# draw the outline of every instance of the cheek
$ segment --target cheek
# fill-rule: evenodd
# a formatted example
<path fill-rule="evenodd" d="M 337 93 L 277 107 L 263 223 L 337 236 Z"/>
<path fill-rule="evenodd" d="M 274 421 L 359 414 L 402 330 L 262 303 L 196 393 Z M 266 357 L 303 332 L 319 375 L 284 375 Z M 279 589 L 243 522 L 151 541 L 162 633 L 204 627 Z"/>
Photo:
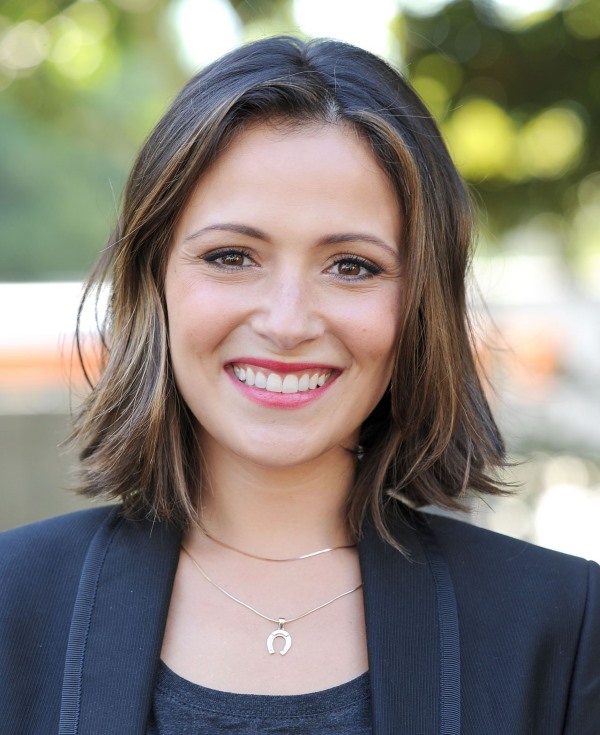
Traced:
<path fill-rule="evenodd" d="M 401 314 L 400 288 L 390 288 L 389 293 L 374 295 L 372 299 L 349 305 L 345 312 L 347 337 L 355 346 L 355 350 L 364 359 L 373 362 L 375 367 L 379 367 L 381 374 L 386 374 L 390 371 L 400 328 Z"/>
<path fill-rule="evenodd" d="M 170 299 L 167 293 L 167 305 L 168 321 L 171 349 L 175 361 L 184 354 L 195 353 L 199 355 L 208 353 L 222 342 L 235 328 L 239 321 L 239 316 L 235 307 L 235 300 L 231 300 L 221 289 L 201 288 L 190 289 L 183 286 L 179 290 L 173 289 Z"/>

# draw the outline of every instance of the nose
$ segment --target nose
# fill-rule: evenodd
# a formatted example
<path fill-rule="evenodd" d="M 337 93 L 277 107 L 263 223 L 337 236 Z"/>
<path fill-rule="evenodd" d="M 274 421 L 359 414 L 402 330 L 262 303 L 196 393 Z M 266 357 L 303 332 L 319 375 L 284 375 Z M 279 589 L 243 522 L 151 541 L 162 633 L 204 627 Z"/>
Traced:
<path fill-rule="evenodd" d="M 290 351 L 307 342 L 313 341 L 324 333 L 324 319 L 319 309 L 319 300 L 315 291 L 307 278 L 296 272 L 288 271 L 277 275 L 271 273 L 263 285 L 262 292 L 252 316 L 251 324 L 254 330 L 273 345 L 276 349 Z"/>

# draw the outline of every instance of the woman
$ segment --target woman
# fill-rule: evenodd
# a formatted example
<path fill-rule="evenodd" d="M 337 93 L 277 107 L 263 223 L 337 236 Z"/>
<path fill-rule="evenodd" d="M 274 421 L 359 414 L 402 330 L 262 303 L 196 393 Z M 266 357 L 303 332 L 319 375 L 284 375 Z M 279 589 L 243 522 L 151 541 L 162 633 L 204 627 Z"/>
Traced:
<path fill-rule="evenodd" d="M 469 493 L 501 493 L 493 472 L 503 464 L 503 445 L 481 388 L 466 326 L 464 280 L 472 234 L 470 203 L 432 119 L 404 80 L 384 62 L 361 50 L 336 42 L 272 38 L 236 50 L 192 78 L 145 143 L 130 177 L 118 226 L 89 283 L 88 294 L 108 283 L 112 297 L 104 337 L 104 367 L 76 421 L 75 437 L 81 444 L 81 492 L 121 502 L 8 533 L 1 540 L 2 589 L 0 655 L 5 672 L 0 715 L 10 733 L 166 733 L 183 732 L 509 734 L 597 733 L 600 720 L 600 578 L 597 566 L 414 509 L 423 505 L 458 508 Z"/>

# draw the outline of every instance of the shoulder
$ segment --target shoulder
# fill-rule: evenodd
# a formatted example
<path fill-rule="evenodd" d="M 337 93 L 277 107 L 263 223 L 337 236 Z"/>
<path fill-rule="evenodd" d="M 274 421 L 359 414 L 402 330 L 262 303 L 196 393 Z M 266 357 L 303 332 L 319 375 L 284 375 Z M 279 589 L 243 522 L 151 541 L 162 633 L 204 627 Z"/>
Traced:
<path fill-rule="evenodd" d="M 60 578 L 62 584 L 67 585 L 72 570 L 73 577 L 77 577 L 91 540 L 101 526 L 118 522 L 118 508 L 114 506 L 103 506 L 41 521 L 0 533 L 0 596 L 14 595 L 21 586 L 25 586 L 32 592 L 37 589 L 36 582 L 46 588 L 55 579 Z"/>
<path fill-rule="evenodd" d="M 569 579 L 578 582 L 586 579 L 590 569 L 597 569 L 598 565 L 575 556 L 543 548 L 527 541 L 514 538 L 482 528 L 470 523 L 440 515 L 428 513 L 419 513 L 421 524 L 431 529 L 454 572 L 463 571 L 470 574 L 494 574 L 497 584 L 508 577 L 514 582 L 515 578 L 524 577 L 533 582 L 537 579 L 545 586 L 553 580 L 562 583 Z"/>
<path fill-rule="evenodd" d="M 120 505 L 112 505 L 81 511 L 49 519 L 0 533 L 0 622 L 4 614 L 21 615 L 32 609 L 54 611 L 59 615 L 73 605 L 83 572 L 99 574 L 110 558 L 112 571 L 124 572 L 146 559 L 171 558 L 178 548 L 178 531 L 167 524 L 143 520 L 128 520 L 122 514 Z"/>
<path fill-rule="evenodd" d="M 58 727 L 56 705 L 60 700 L 60 687 L 73 606 L 78 592 L 81 572 L 91 542 L 98 530 L 118 517 L 118 508 L 104 507 L 50 519 L 0 533 L 0 672 L 10 672 L 10 685 L 0 689 L 0 719 L 4 722 L 23 724 L 25 717 L 32 718 L 37 711 L 41 722 L 45 722 L 48 728 Z"/>
<path fill-rule="evenodd" d="M 547 633 L 554 640 L 570 640 L 575 647 L 585 621 L 600 620 L 600 566 L 594 562 L 544 548 L 457 520 L 427 513 L 419 513 L 420 523 L 431 531 L 449 568 L 461 618 L 489 633 L 505 627 L 513 640 L 534 627 L 540 637 Z M 593 623 L 596 638 L 600 633 L 600 622 Z"/>
<path fill-rule="evenodd" d="M 450 571 L 461 629 L 461 654 L 464 679 L 471 684 L 466 688 L 465 701 L 468 709 L 475 711 L 482 695 L 496 702 L 498 692 L 506 691 L 506 682 L 511 681 L 512 691 L 504 698 L 530 703 L 536 701 L 540 690 L 547 695 L 547 711 L 554 710 L 556 721 L 566 721 L 565 733 L 595 733 L 600 712 L 600 666 L 597 653 L 600 649 L 600 566 L 594 562 L 543 548 L 459 521 L 426 513 L 419 514 L 421 523 L 432 531 Z"/>
<path fill-rule="evenodd" d="M 597 596 L 600 585 L 600 566 L 594 562 L 540 547 L 534 544 L 480 528 L 470 523 L 445 516 L 396 506 L 390 509 L 388 527 L 401 546 L 405 547 L 409 559 L 418 565 L 425 554 L 430 564 L 435 556 L 448 570 L 461 618 L 488 629 L 494 624 L 502 627 L 511 626 L 524 631 L 534 626 L 540 631 L 546 625 L 556 633 L 568 627 L 571 635 L 577 635 L 578 627 L 590 612 L 600 617 L 600 601 Z"/>
<path fill-rule="evenodd" d="M 542 548 L 447 517 L 411 510 L 398 504 L 387 505 L 387 527 L 405 553 L 401 554 L 377 534 L 372 523 L 365 524 L 361 550 L 368 635 L 381 648 L 370 652 L 370 659 L 390 645 L 400 629 L 410 632 L 410 649 L 435 658 L 436 646 L 443 641 L 460 661 L 460 681 L 465 733 L 489 732 L 489 723 L 502 721 L 502 733 L 522 733 L 535 722 L 542 727 L 569 722 L 563 733 L 596 734 L 600 714 L 600 567 L 595 563 Z"/>
<path fill-rule="evenodd" d="M 102 507 L 79 511 L 22 526 L 0 533 L 0 569 L 8 565 L 8 561 L 14 561 L 16 556 L 23 558 L 32 557 L 41 554 L 50 552 L 59 553 L 69 553 L 79 548 L 94 535 L 98 528 L 109 520 L 118 517 L 118 506 L 104 506 Z"/>

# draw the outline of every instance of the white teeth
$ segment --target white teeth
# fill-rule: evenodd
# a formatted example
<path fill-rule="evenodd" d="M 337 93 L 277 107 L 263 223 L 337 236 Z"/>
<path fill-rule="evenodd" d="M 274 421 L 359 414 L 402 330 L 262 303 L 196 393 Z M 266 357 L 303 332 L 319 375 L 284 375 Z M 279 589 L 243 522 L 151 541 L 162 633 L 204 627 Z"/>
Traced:
<path fill-rule="evenodd" d="M 260 370 L 254 369 L 250 367 L 242 367 L 239 365 L 233 365 L 232 368 L 235 375 L 239 380 L 249 386 L 254 386 L 260 389 L 265 389 L 270 392 L 291 394 L 299 392 L 304 392 L 308 390 L 313 390 L 326 384 L 331 374 L 331 370 L 320 374 L 316 373 L 311 376 L 309 373 L 304 373 L 299 377 L 295 374 L 285 374 L 283 377 L 276 373 L 265 373 Z"/>
<path fill-rule="evenodd" d="M 310 382 L 309 375 L 305 374 L 299 379 L 298 384 L 298 391 L 304 392 L 304 391 L 308 390 L 309 386 L 309 380 Z"/>
<path fill-rule="evenodd" d="M 294 375 L 289 374 L 284 377 L 282 388 L 282 393 L 297 393 L 299 390 L 299 383 L 298 378 Z"/>
<path fill-rule="evenodd" d="M 274 373 L 270 373 L 266 382 L 266 387 L 267 391 L 281 393 L 282 391 L 282 380 L 280 376 Z"/>

